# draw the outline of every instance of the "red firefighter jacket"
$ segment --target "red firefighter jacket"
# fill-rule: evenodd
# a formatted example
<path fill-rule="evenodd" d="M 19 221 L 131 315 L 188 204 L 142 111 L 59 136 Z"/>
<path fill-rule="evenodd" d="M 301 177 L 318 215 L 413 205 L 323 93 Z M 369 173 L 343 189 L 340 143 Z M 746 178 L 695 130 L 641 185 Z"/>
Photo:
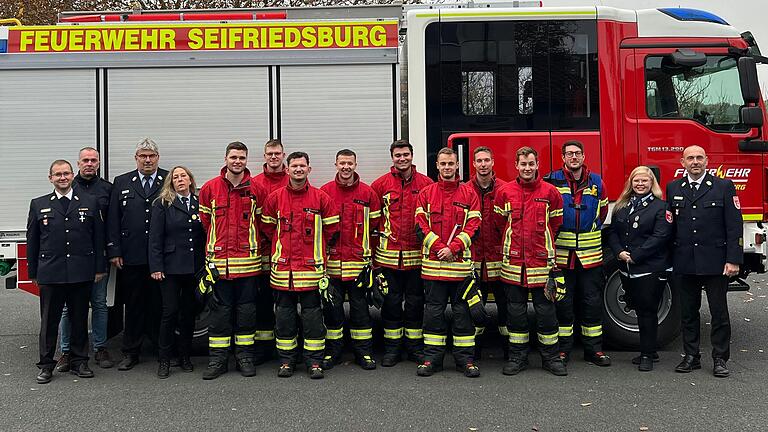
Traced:
<path fill-rule="evenodd" d="M 395 167 L 391 167 L 390 173 L 385 174 L 373 182 L 371 186 L 376 193 L 381 198 L 382 212 L 379 231 L 380 231 L 379 242 L 375 252 L 375 264 L 389 268 L 403 270 L 415 269 L 421 267 L 421 244 L 414 230 L 414 218 L 416 207 L 416 200 L 419 193 L 423 188 L 434 182 L 426 176 L 417 172 L 416 167 L 412 166 L 412 177 L 405 181 Z"/>
<path fill-rule="evenodd" d="M 460 281 L 470 275 L 473 267 L 470 248 L 472 240 L 481 223 L 480 202 L 470 185 L 460 183 L 458 177 L 451 181 L 441 179 L 436 183 L 427 186 L 418 194 L 416 213 L 416 229 L 423 235 L 422 250 L 422 278 L 431 280 Z M 455 257 L 453 261 L 442 261 L 438 259 L 437 252 L 448 246 Z"/>
<path fill-rule="evenodd" d="M 550 269 L 554 266 L 555 254 L 555 237 L 562 223 L 563 207 L 562 197 L 556 188 L 538 178 L 529 183 L 522 183 L 518 178 L 498 190 L 495 198 L 494 209 L 497 215 L 495 225 L 498 234 L 502 235 L 502 265 L 500 277 L 504 282 L 525 287 L 541 287 L 545 284 Z"/>
<path fill-rule="evenodd" d="M 262 214 L 262 228 L 266 236 L 272 239 L 270 285 L 275 289 L 289 291 L 307 291 L 318 289 L 318 283 L 325 274 L 327 240 L 337 232 L 339 219 L 338 213 L 329 196 L 324 192 L 306 182 L 300 189 L 295 189 L 289 184 L 285 187 L 277 189 L 267 197 Z"/>
<path fill-rule="evenodd" d="M 477 195 L 480 203 L 480 210 L 482 217 L 482 222 L 472 242 L 471 250 L 476 269 L 481 269 L 481 276 L 483 281 L 493 281 L 498 280 L 501 268 L 502 255 L 501 250 L 502 243 L 501 238 L 495 231 L 493 222 L 495 218 L 494 207 L 494 200 L 497 192 L 506 182 L 494 176 L 492 182 L 486 190 L 480 188 L 476 175 L 469 184 Z"/>
<path fill-rule="evenodd" d="M 370 186 L 359 180 L 358 174 L 354 172 L 354 181 L 352 185 L 344 185 L 338 181 L 338 174 L 336 179 L 322 186 L 321 190 L 328 194 L 339 211 L 340 222 L 338 240 L 328 250 L 327 274 L 331 277 L 347 281 L 354 280 L 366 264 L 371 261 L 373 248 L 375 247 L 373 231 L 378 225 L 381 212 L 379 198 Z"/>
<path fill-rule="evenodd" d="M 289 176 L 285 170 L 278 172 L 268 172 L 266 162 L 263 166 L 263 172 L 254 177 L 254 181 L 265 190 L 267 196 L 277 189 L 286 186 L 289 181 Z M 270 255 L 267 253 L 262 253 L 262 269 L 265 273 L 270 271 Z M 261 250 L 268 251 L 271 245 L 270 237 L 262 236 Z"/>
<path fill-rule="evenodd" d="M 246 169 L 241 183 L 235 187 L 225 176 L 227 167 L 223 167 L 219 177 L 214 178 L 205 183 L 200 191 L 199 200 L 201 221 L 207 234 L 206 253 L 208 259 L 215 264 L 223 279 L 231 279 L 256 275 L 261 272 L 261 251 L 260 217 L 266 194 L 264 190 L 256 184 L 250 176 L 250 172 Z"/>

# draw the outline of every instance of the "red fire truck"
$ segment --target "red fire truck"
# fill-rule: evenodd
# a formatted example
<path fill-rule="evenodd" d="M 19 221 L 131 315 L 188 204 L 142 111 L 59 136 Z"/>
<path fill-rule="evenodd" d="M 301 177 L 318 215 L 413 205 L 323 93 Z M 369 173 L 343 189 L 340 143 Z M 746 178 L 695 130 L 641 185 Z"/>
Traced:
<path fill-rule="evenodd" d="M 444 5 L 342 7 L 254 10 L 75 12 L 61 14 L 58 26 L 0 26 L 0 121 L 5 165 L 0 186 L 0 272 L 8 272 L 14 264 L 19 272 L 8 282 L 32 290 L 24 270 L 24 225 L 29 198 L 49 191 L 42 178 L 52 158 L 74 159 L 79 148 L 92 145 L 102 151 L 102 175 L 108 179 L 133 168 L 132 147 L 145 135 L 160 143 L 162 165 L 185 164 L 200 178 L 216 176 L 224 144 L 237 138 L 257 148 L 269 138 L 283 138 L 288 150 L 306 150 L 312 157 L 314 184 L 332 179 L 335 148 L 351 147 L 360 153 L 360 175 L 369 182 L 388 168 L 387 146 L 394 138 L 407 137 L 414 145 L 417 166 L 433 176 L 436 150 L 447 144 L 458 150 L 464 177 L 471 175 L 469 154 L 480 145 L 495 149 L 497 176 L 513 179 L 515 150 L 526 144 L 541 154 L 542 171 L 559 168 L 559 146 L 568 139 L 583 141 L 589 167 L 603 175 L 611 200 L 615 200 L 628 173 L 640 163 L 652 167 L 663 184 L 684 174 L 679 162 L 683 147 L 697 143 L 708 151 L 712 173 L 735 182 L 744 215 L 745 264 L 731 288 L 744 291 L 746 274 L 766 271 L 765 221 L 768 214 L 768 129 L 754 64 L 764 61 L 751 34 L 736 31 L 724 19 L 704 11 L 675 8 L 625 10 L 607 7 L 545 8 L 538 1 Z M 605 297 L 606 337 L 617 347 L 637 344 L 635 312 L 627 308 L 613 262 L 608 261 Z M 680 325 L 675 292 L 668 288 L 659 312 L 661 345 L 676 337 Z"/>

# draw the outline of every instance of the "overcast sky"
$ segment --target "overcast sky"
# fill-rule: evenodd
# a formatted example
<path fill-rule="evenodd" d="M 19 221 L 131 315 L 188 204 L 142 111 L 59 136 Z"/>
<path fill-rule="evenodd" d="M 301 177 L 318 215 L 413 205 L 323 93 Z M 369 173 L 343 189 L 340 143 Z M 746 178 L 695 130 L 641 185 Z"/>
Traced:
<path fill-rule="evenodd" d="M 544 7 L 551 6 L 560 6 L 599 5 L 630 9 L 642 9 L 664 7 L 679 7 L 699 9 L 714 13 L 722 18 L 741 32 L 749 30 L 754 36 L 764 56 L 768 56 L 768 0 L 683 0 L 669 1 L 647 0 L 543 0 Z M 758 67 L 762 92 L 768 98 L 768 65 L 759 65 Z"/>

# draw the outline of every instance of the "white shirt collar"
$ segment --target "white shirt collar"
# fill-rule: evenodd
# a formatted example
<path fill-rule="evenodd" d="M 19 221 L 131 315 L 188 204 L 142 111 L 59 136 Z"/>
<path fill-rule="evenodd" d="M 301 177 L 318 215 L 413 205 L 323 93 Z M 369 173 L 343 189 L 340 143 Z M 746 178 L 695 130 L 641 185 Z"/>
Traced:
<path fill-rule="evenodd" d="M 700 187 L 702 183 L 706 174 L 704 175 L 703 175 L 697 180 L 693 180 L 688 174 L 687 177 L 688 183 L 692 185 L 694 184 L 698 184 Z"/>
<path fill-rule="evenodd" d="M 154 183 L 158 173 L 157 169 L 154 173 L 148 176 L 145 175 L 139 171 L 138 170 L 139 177 L 142 183 L 146 180 L 144 179 L 148 177 L 152 179 L 152 183 Z"/>
<path fill-rule="evenodd" d="M 59 194 L 61 193 L 57 190 L 54 191 L 56 195 L 57 199 L 61 199 L 64 196 L 71 200 L 73 196 L 73 188 L 70 188 L 67 194 L 65 195 Z"/>

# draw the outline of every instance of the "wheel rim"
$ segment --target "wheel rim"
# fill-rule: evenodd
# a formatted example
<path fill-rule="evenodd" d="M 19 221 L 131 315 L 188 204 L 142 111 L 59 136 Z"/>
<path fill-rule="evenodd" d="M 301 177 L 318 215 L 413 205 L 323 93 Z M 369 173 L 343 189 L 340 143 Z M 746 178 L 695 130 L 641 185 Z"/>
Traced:
<path fill-rule="evenodd" d="M 627 331 L 634 332 L 638 332 L 637 316 L 635 310 L 629 308 L 626 302 L 626 293 L 622 284 L 619 271 L 615 271 L 609 278 L 606 287 L 604 297 L 604 304 L 606 313 L 611 321 L 619 327 Z M 666 283 L 657 313 L 658 322 L 661 323 L 665 320 L 671 311 L 672 301 L 670 285 Z"/>

